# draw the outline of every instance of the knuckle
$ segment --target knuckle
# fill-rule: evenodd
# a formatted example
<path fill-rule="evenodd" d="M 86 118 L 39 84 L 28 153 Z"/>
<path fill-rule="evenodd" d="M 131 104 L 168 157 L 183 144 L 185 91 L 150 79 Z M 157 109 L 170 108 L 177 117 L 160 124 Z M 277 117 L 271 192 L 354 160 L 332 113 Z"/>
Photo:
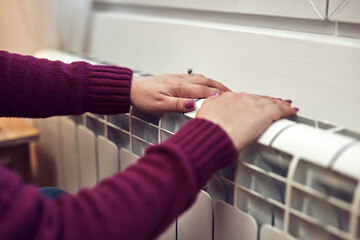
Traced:
<path fill-rule="evenodd" d="M 175 101 L 175 106 L 173 107 L 178 108 L 182 108 L 182 104 L 180 103 L 182 103 L 180 99 L 178 97 Z"/>
<path fill-rule="evenodd" d="M 156 98 L 153 106 L 152 109 L 148 109 L 151 110 L 162 111 L 166 108 L 163 107 L 167 104 L 163 104 L 166 102 L 164 99 L 160 98 L 157 99 Z"/>
<path fill-rule="evenodd" d="M 200 86 L 200 90 L 203 95 L 207 94 L 209 92 L 210 88 L 206 86 L 202 86 L 204 85 Z"/>

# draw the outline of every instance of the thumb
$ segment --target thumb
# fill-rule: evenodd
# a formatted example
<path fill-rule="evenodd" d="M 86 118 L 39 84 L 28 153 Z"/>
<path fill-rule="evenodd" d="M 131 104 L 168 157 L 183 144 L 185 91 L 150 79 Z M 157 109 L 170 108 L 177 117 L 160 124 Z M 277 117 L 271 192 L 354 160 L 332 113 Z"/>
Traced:
<path fill-rule="evenodd" d="M 169 97 L 166 111 L 177 112 L 189 112 L 195 109 L 195 101 L 194 99 L 180 98 L 173 97 Z"/>

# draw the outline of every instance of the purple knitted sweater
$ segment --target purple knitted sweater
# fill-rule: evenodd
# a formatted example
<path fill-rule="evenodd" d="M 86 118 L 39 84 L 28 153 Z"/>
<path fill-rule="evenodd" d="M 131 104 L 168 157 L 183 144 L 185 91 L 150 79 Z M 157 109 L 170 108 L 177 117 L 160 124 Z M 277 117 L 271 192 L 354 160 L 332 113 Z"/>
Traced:
<path fill-rule="evenodd" d="M 163 231 L 184 211 L 194 202 L 198 192 L 215 171 L 230 164 L 235 159 L 236 151 L 229 137 L 219 126 L 202 119 L 196 119 L 190 121 L 175 135 L 162 144 L 150 147 L 139 161 L 122 172 L 102 181 L 94 188 L 80 190 L 77 195 L 62 196 L 56 201 L 44 198 L 36 186 L 23 184 L 16 174 L 0 166 L 0 240 L 51 239 L 63 240 L 136 239 L 154 239 Z M 114 66 L 101 66 L 80 62 L 65 64 L 59 61 L 52 61 L 0 51 L 0 116 L 15 117 L 47 117 L 57 115 L 73 115 L 88 112 L 103 114 L 125 113 L 129 110 L 130 102 L 129 98 L 132 74 L 130 69 Z"/>

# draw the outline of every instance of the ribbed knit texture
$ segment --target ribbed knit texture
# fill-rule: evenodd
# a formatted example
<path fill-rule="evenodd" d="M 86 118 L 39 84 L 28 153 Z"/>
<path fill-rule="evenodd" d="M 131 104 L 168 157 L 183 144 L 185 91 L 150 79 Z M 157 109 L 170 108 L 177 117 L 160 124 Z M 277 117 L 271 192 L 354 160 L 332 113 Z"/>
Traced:
<path fill-rule="evenodd" d="M 108 114 L 115 114 L 120 112 L 124 113 L 129 111 L 130 103 L 130 92 L 131 80 L 133 72 L 130 69 L 114 66 L 92 65 L 94 66 L 89 67 L 90 71 L 89 74 L 87 92 L 86 111 L 95 113 Z"/>
<path fill-rule="evenodd" d="M 183 212 L 191 206 L 201 188 L 215 171 L 229 164 L 235 159 L 236 151 L 227 134 L 218 126 L 202 119 L 196 119 L 188 122 L 177 134 L 161 144 L 150 147 L 139 161 L 120 173 L 101 181 L 95 188 L 81 190 L 76 196 L 66 195 L 55 201 L 43 197 L 36 186 L 22 184 L 18 176 L 0 165 L 0 239 L 13 240 L 56 240 L 121 240 L 144 240 L 155 239 Z M 94 66 L 84 63 L 67 64 L 34 59 L 30 57 L 13 56 L 0 51 L 0 113 L 7 116 L 21 115 L 24 110 L 27 117 L 43 117 L 53 115 L 59 110 L 61 114 L 78 113 L 87 110 L 104 113 L 128 110 L 129 94 L 131 71 L 123 68 L 116 67 Z M 31 65 L 31 69 L 15 62 L 20 60 Z M 27 110 L 24 105 L 31 106 L 35 103 L 42 105 Z M 40 95 L 45 94 L 46 98 L 29 92 L 35 92 Z M 38 77 L 31 74 L 33 68 Z M 23 80 L 30 76 L 31 81 Z M 7 84 L 11 85 L 15 89 L 11 89 Z M 40 103 L 46 99 L 47 103 Z M 42 90 L 36 89 L 39 85 Z M 66 104 L 60 106 L 55 104 Z M 16 92 L 21 92 L 24 96 Z"/>
<path fill-rule="evenodd" d="M 102 114 L 124 113 L 129 111 L 130 103 L 130 89 L 132 74 L 130 69 L 114 66 L 108 66 L 94 65 L 84 62 L 75 62 L 71 64 L 66 64 L 60 61 L 50 61 L 46 59 L 38 59 L 30 56 L 26 56 L 0 51 L 0 116 L 25 117 L 47 117 L 59 115 L 79 115 L 85 112 L 90 112 Z"/>
<path fill-rule="evenodd" d="M 235 148 L 232 142 L 225 132 L 217 125 L 203 119 L 194 119 L 183 127 L 182 131 L 178 132 L 175 136 L 169 139 L 165 144 L 172 144 L 180 149 L 186 155 L 193 166 L 194 171 L 197 173 L 198 181 L 198 188 L 203 187 L 206 182 L 214 171 L 230 164 L 234 159 L 236 155 Z"/>

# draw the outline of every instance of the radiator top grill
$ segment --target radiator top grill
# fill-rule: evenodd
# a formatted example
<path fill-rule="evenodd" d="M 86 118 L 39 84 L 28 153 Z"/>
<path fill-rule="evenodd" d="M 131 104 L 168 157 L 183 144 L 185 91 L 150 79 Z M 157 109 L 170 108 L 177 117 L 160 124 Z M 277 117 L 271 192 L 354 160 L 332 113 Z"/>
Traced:
<path fill-rule="evenodd" d="M 326 239 L 337 239 L 341 240 L 360 239 L 360 134 L 337 125 L 296 116 L 274 122 L 258 140 L 240 153 L 236 162 L 229 167 L 219 170 L 207 183 L 194 206 L 183 216 L 178 219 L 173 228 L 159 239 L 182 239 L 179 234 L 185 223 L 181 219 L 190 216 L 195 226 L 200 222 L 209 222 L 211 230 L 199 226 L 197 232 L 193 234 L 191 239 L 207 239 L 224 240 L 233 239 L 242 236 L 246 239 L 274 240 L 301 239 L 311 240 Z M 162 142 L 173 135 L 178 130 L 193 116 L 179 113 L 166 113 L 161 117 L 145 114 L 132 106 L 130 113 L 108 116 L 87 113 L 81 116 L 60 117 L 35 121 L 41 132 L 42 139 L 53 137 L 59 143 L 55 146 L 49 146 L 49 141 L 42 141 L 43 149 L 56 148 L 59 170 L 59 181 L 66 190 L 73 192 L 84 186 L 90 186 L 105 177 L 122 170 L 137 160 L 150 145 Z M 81 136 L 92 138 L 95 156 L 94 169 L 82 171 Z M 103 143 L 119 154 L 110 167 L 103 159 L 108 156 L 99 148 Z M 200 214 L 192 214 L 193 209 L 210 202 L 213 210 L 207 215 L 209 219 Z M 87 175 L 87 171 L 93 171 L 92 176 L 97 180 L 87 182 L 91 177 L 76 176 L 66 167 L 71 164 L 72 168 L 80 168 L 79 174 Z M 141 72 L 135 72 L 136 75 L 149 75 Z M 58 134 L 52 135 L 54 129 L 59 130 Z M 78 161 L 79 165 L 70 162 L 69 157 L 73 161 Z M 76 140 L 67 141 L 72 138 Z"/>
<path fill-rule="evenodd" d="M 273 133 L 271 127 L 258 142 L 254 143 L 241 152 L 236 163 L 224 169 L 219 170 L 209 181 L 203 190 L 209 194 L 212 200 L 214 209 L 219 201 L 224 203 L 245 213 L 255 219 L 258 230 L 265 226 L 270 226 L 297 239 L 353 239 L 360 238 L 358 228 L 360 215 L 359 210 L 359 175 L 349 174 L 355 168 L 359 169 L 360 155 L 354 155 L 350 157 L 353 165 L 351 169 L 337 169 L 336 164 L 348 150 L 360 147 L 358 134 L 336 126 L 299 117 L 283 120 L 276 124 L 282 124 L 283 128 L 272 126 L 279 132 Z M 141 156 L 149 145 L 164 141 L 182 127 L 191 118 L 179 113 L 166 113 L 161 117 L 149 115 L 133 108 L 129 114 L 110 116 L 99 116 L 88 113 L 81 117 L 70 117 L 82 125 L 84 120 L 86 126 L 97 134 L 103 135 L 116 143 L 118 147 L 126 149 L 137 156 Z M 296 128 L 303 132 L 305 126 L 309 138 L 317 137 L 320 139 L 298 139 L 293 143 L 298 145 L 288 150 L 280 144 L 285 141 L 288 145 L 297 137 Z M 328 148 L 328 142 L 337 147 L 334 155 L 329 159 L 322 159 L 318 161 L 316 151 L 335 151 Z M 294 134 L 288 136 L 284 133 L 293 128 Z M 310 142 L 312 150 L 302 148 L 302 143 L 306 147 Z M 272 134 L 274 139 L 265 139 L 267 134 Z M 289 139 L 280 140 L 283 135 Z"/>

